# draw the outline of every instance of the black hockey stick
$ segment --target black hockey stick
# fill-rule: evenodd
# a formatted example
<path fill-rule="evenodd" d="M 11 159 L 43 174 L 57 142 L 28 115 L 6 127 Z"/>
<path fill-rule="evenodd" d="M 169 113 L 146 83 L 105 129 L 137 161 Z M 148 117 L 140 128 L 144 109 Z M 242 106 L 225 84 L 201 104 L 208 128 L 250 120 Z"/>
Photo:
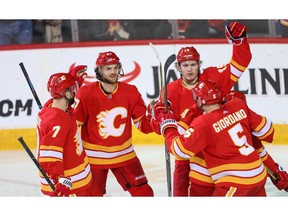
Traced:
<path fill-rule="evenodd" d="M 161 85 L 161 95 L 162 101 L 165 105 L 165 111 L 167 114 L 168 110 L 167 96 L 166 83 L 166 74 L 169 67 L 175 60 L 175 54 L 173 54 L 170 56 L 169 56 L 164 65 L 164 78 L 163 80 L 163 75 L 162 64 L 160 58 L 156 49 L 154 45 L 150 42 L 149 44 L 153 49 L 155 53 L 159 63 L 159 72 Z M 171 169 L 170 154 L 167 147 L 166 140 L 165 142 L 165 152 L 166 170 L 167 184 L 168 196 L 171 197 L 172 195 L 172 188 Z"/>
<path fill-rule="evenodd" d="M 176 59 L 176 55 L 174 54 L 173 54 L 169 56 L 164 65 L 164 94 L 165 110 L 167 114 L 168 111 L 168 107 L 167 92 L 167 73 L 170 66 Z"/>
<path fill-rule="evenodd" d="M 164 78 L 162 82 L 164 82 L 164 86 L 162 86 L 162 92 L 165 92 L 163 93 L 162 94 L 162 101 L 164 101 L 165 107 L 165 112 L 168 113 L 168 102 L 167 97 L 168 99 L 167 88 L 167 74 L 169 66 L 175 61 L 177 55 L 173 54 L 169 56 L 164 65 Z M 170 154 L 165 140 L 165 151 L 166 167 L 167 179 L 169 179 L 168 184 L 168 196 L 172 196 L 172 182 L 171 171 Z"/>
<path fill-rule="evenodd" d="M 55 187 L 53 183 L 52 183 L 50 179 L 42 168 L 41 166 L 29 148 L 23 138 L 24 137 L 20 137 L 19 136 L 18 141 L 21 143 L 25 150 L 33 161 L 34 163 L 42 174 L 49 185 L 53 191 L 55 191 Z"/>
<path fill-rule="evenodd" d="M 36 92 L 34 87 L 28 74 L 25 68 L 23 63 L 22 62 L 20 63 L 19 64 L 26 79 L 28 84 L 35 99 L 40 110 L 42 109 L 42 105 Z"/>
<path fill-rule="evenodd" d="M 23 138 L 24 137 L 19 137 L 18 139 L 20 143 L 21 143 L 25 150 L 28 154 L 34 163 L 42 174 L 49 185 L 53 191 L 55 190 L 55 186 L 54 185 L 51 181 L 50 179 L 42 168 L 37 160 L 25 142 Z M 27 72 L 25 68 L 23 62 L 19 63 L 19 64 L 25 77 L 27 82 L 34 97 L 40 110 L 42 109 L 42 105 L 37 94 L 35 89 Z"/>

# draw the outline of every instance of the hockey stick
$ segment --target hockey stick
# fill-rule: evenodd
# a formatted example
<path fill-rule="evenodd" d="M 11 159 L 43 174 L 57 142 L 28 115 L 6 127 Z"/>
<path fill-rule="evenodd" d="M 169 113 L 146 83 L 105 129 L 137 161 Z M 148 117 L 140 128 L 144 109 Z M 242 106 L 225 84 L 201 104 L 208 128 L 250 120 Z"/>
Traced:
<path fill-rule="evenodd" d="M 151 46 L 155 53 L 159 63 L 159 71 L 161 86 L 161 95 L 162 101 L 165 105 L 165 111 L 167 114 L 168 110 L 167 95 L 166 84 L 167 86 L 165 79 L 166 81 L 166 74 L 169 67 L 173 62 L 175 59 L 173 61 L 173 55 L 175 56 L 174 54 L 169 57 L 168 58 L 165 63 L 164 68 L 165 75 L 163 80 L 163 78 L 162 63 L 159 56 L 157 51 L 154 45 L 150 41 L 149 45 Z M 166 168 L 167 186 L 168 192 L 168 196 L 171 197 L 172 195 L 172 186 L 171 181 L 172 183 L 171 176 L 171 170 L 170 153 L 169 153 L 165 140 L 165 154 Z"/>
<path fill-rule="evenodd" d="M 177 55 L 173 54 L 169 56 L 164 65 L 164 88 L 163 86 L 164 90 L 164 94 L 165 108 L 166 114 L 168 111 L 168 107 L 167 92 L 167 75 L 168 69 L 172 63 L 176 60 L 176 56 Z"/>
<path fill-rule="evenodd" d="M 164 65 L 164 79 L 162 79 L 162 83 L 164 82 L 164 85 L 162 84 L 162 92 L 165 92 L 163 93 L 162 94 L 162 103 L 164 100 L 165 108 L 165 112 L 168 113 L 168 103 L 167 84 L 167 74 L 169 66 L 175 61 L 177 55 L 173 54 L 169 56 Z M 171 175 L 170 154 L 168 150 L 168 148 L 165 140 L 165 153 L 166 163 L 170 165 L 168 167 L 168 165 L 166 166 L 167 174 L 167 179 L 169 179 L 168 184 L 168 196 L 172 196 L 172 192 L 171 188 L 172 188 L 171 184 L 172 180 Z"/>
<path fill-rule="evenodd" d="M 35 99 L 40 110 L 42 109 L 42 105 L 36 92 L 34 87 L 28 74 L 25 68 L 23 63 L 22 62 L 20 63 L 19 64 L 26 79 L 28 84 Z"/>
<path fill-rule="evenodd" d="M 279 180 L 279 177 L 274 174 L 267 166 L 266 168 L 268 173 L 271 178 L 276 182 L 280 181 Z"/>
<path fill-rule="evenodd" d="M 20 137 L 19 136 L 18 141 L 21 143 L 25 150 L 33 161 L 34 163 L 42 174 L 49 185 L 53 191 L 55 191 L 55 187 L 53 183 L 52 183 L 50 179 L 42 168 L 41 166 L 29 148 L 23 138 L 24 137 Z"/>
<path fill-rule="evenodd" d="M 274 173 L 266 166 L 267 171 L 269 176 L 273 179 L 274 184 L 277 184 L 280 179 L 279 176 L 278 176 Z M 286 188 L 283 189 L 286 190 L 288 189 L 288 187 Z"/>
<path fill-rule="evenodd" d="M 54 192 L 55 188 L 55 187 L 53 183 L 52 183 L 50 179 L 42 168 L 37 160 L 25 142 L 23 138 L 24 137 L 19 137 L 18 139 L 20 143 L 21 143 L 25 150 L 33 161 L 34 163 L 42 174 L 49 185 Z M 40 110 L 42 109 L 42 105 L 36 92 L 34 87 L 26 70 L 23 63 L 19 63 L 19 64 L 25 77 L 33 95 L 35 99 Z"/>

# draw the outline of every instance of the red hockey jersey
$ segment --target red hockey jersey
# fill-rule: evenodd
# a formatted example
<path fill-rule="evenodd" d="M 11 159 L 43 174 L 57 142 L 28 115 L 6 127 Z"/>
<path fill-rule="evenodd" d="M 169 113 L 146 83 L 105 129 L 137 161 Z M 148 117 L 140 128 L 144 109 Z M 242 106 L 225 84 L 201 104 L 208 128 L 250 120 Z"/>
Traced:
<path fill-rule="evenodd" d="M 214 81 L 219 88 L 222 96 L 226 95 L 230 91 L 234 85 L 242 75 L 245 70 L 248 66 L 252 58 L 252 55 L 250 51 L 250 47 L 246 39 L 240 46 L 233 45 L 233 50 L 232 57 L 230 62 L 220 67 L 209 67 L 203 70 L 199 77 L 199 81 L 208 80 Z M 202 112 L 193 110 L 193 115 L 190 114 L 189 108 L 195 104 L 193 100 L 191 90 L 187 89 L 183 84 L 182 78 L 168 84 L 167 87 L 167 98 L 171 103 L 171 108 L 178 123 L 182 131 L 187 128 L 190 123 L 196 115 L 202 114 Z M 201 153 L 198 155 L 190 159 L 190 180 L 199 184 L 205 185 L 209 185 L 214 184 L 207 169 L 205 162 Z M 190 118 L 188 124 L 183 124 L 187 122 L 187 118 Z M 181 158 L 176 157 L 177 160 L 181 160 Z"/>
<path fill-rule="evenodd" d="M 272 142 L 274 133 L 273 124 L 269 119 L 257 114 L 248 108 L 245 102 L 239 99 L 235 99 L 227 102 L 222 108 L 200 116 L 194 120 L 184 135 L 179 136 L 177 130 L 169 129 L 166 133 L 166 141 L 173 155 L 186 158 L 193 156 L 202 151 L 207 166 L 215 185 L 242 187 L 252 187 L 265 181 L 267 173 L 265 168 L 258 153 L 252 145 L 252 137 L 251 132 L 261 140 Z"/>
<path fill-rule="evenodd" d="M 92 178 L 90 167 L 84 148 L 83 148 L 75 117 L 72 114 L 72 108 L 68 108 L 67 113 L 57 108 L 50 107 L 53 100 L 49 100 L 38 114 L 37 130 L 38 142 L 37 160 L 44 170 L 51 178 L 52 182 L 57 180 L 59 176 L 64 176 L 71 179 L 72 183 L 72 187 L 70 190 L 70 194 L 77 194 L 78 191 L 83 191 L 89 188 Z M 41 182 L 41 189 L 42 193 L 48 195 L 52 190 L 45 179 L 39 171 Z"/>
<path fill-rule="evenodd" d="M 97 81 L 81 87 L 76 96 L 76 103 L 74 113 L 81 127 L 81 133 L 84 147 L 85 147 L 87 155 L 92 166 L 100 168 L 113 168 L 122 166 L 131 162 L 136 159 L 136 154 L 132 142 L 132 121 L 141 132 L 145 133 L 149 133 L 153 131 L 150 125 L 149 121 L 146 117 L 146 106 L 136 86 L 125 83 L 118 82 L 117 87 L 114 92 L 108 95 L 101 89 L 100 82 Z"/>

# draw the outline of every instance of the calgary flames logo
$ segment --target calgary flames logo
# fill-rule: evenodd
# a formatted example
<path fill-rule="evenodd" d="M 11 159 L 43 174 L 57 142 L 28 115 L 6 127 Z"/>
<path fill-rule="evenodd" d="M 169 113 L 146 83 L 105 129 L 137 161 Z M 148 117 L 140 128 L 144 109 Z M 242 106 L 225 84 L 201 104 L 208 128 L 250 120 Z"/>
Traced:
<path fill-rule="evenodd" d="M 100 112 L 97 116 L 97 121 L 99 124 L 99 129 L 98 127 L 99 133 L 103 138 L 104 139 L 108 138 L 110 136 L 116 137 L 120 137 L 123 133 L 125 128 L 125 124 L 120 124 L 119 127 L 116 128 L 114 122 L 116 118 L 116 117 L 120 116 L 122 118 L 126 118 L 127 116 L 127 111 L 125 108 L 121 107 L 116 107 L 118 108 L 113 108 L 113 109 Z"/>

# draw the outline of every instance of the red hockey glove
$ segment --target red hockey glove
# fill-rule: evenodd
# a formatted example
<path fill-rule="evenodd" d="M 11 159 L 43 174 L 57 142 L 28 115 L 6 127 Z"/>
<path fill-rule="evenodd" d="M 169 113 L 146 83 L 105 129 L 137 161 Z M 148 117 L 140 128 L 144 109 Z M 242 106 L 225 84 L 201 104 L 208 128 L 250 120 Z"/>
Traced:
<path fill-rule="evenodd" d="M 157 121 L 154 115 L 154 110 L 153 112 L 154 107 L 157 102 L 154 100 L 153 100 L 148 104 L 147 109 L 147 117 L 150 121 L 151 129 L 152 127 L 153 131 L 159 135 L 161 135 L 159 123 Z"/>
<path fill-rule="evenodd" d="M 72 187 L 72 183 L 70 179 L 70 178 L 61 177 L 58 179 L 58 183 L 56 184 L 55 191 L 51 192 L 50 195 L 50 196 L 54 197 L 58 196 L 56 197 L 65 196 L 69 196 L 70 190 Z"/>
<path fill-rule="evenodd" d="M 269 173 L 269 176 L 272 182 L 279 190 L 283 190 L 284 189 L 287 193 L 288 191 L 288 175 L 286 171 L 285 172 L 282 166 L 277 163 L 275 164 L 275 168 L 274 170 L 270 170 L 275 174 L 276 178 L 277 179 L 273 178 Z"/>
<path fill-rule="evenodd" d="M 160 101 L 153 101 L 155 100 L 151 101 L 147 108 L 149 113 L 151 117 L 150 122 L 151 128 L 152 126 L 153 131 L 159 135 L 161 135 L 160 126 L 160 124 L 157 118 L 158 115 L 160 110 L 162 110 L 165 114 L 165 105 Z"/>
<path fill-rule="evenodd" d="M 248 29 L 246 28 L 248 27 L 240 23 L 236 22 L 232 22 L 229 26 L 225 26 L 225 34 L 227 38 L 229 43 L 232 43 L 236 45 L 240 45 L 242 42 L 242 40 L 246 38 L 246 34 Z"/>
<path fill-rule="evenodd" d="M 155 101 L 151 111 L 151 115 L 154 120 L 159 121 L 159 119 L 158 118 L 160 113 L 165 113 L 165 105 L 162 101 L 158 100 L 156 101 Z M 171 104 L 169 100 L 167 103 L 168 108 L 167 106 L 167 110 L 169 111 L 171 110 L 170 108 Z"/>
<path fill-rule="evenodd" d="M 160 121 L 160 128 L 161 134 L 165 136 L 165 130 L 168 128 L 176 128 L 177 130 L 177 123 L 174 116 L 172 112 L 168 112 L 166 115 L 166 113 L 162 116 L 161 117 L 162 121 Z"/>
<path fill-rule="evenodd" d="M 67 72 L 72 75 L 78 84 L 79 89 L 82 85 L 87 75 L 87 66 L 85 65 L 79 65 L 75 67 L 69 70 L 71 71 Z"/>
<path fill-rule="evenodd" d="M 165 110 L 165 105 L 160 101 L 159 101 L 154 105 L 152 114 L 154 122 L 155 120 L 156 122 L 155 124 L 160 126 L 159 130 L 162 135 L 165 135 L 165 130 L 170 127 L 173 127 L 177 129 L 177 123 L 174 116 L 172 111 L 170 109 L 170 102 L 168 102 L 168 109 L 167 114 Z"/>

